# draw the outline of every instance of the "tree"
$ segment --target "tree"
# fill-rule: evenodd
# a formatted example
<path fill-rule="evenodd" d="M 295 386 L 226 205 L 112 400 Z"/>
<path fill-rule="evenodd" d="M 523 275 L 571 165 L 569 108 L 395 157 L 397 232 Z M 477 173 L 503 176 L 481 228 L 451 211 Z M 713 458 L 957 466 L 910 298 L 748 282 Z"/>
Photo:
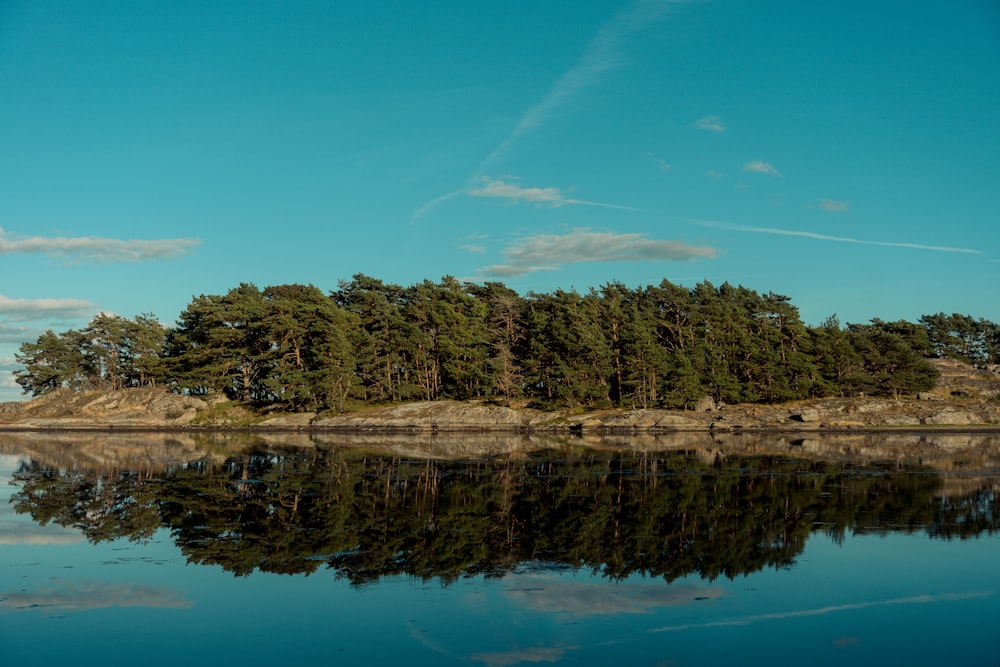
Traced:
<path fill-rule="evenodd" d="M 197 394 L 218 391 L 224 392 L 231 398 L 246 401 L 265 399 L 268 393 L 262 382 L 266 377 L 271 356 L 271 342 L 266 335 L 262 324 L 266 307 L 262 293 L 253 284 L 243 283 L 222 296 L 214 295 L 196 297 L 180 317 L 178 325 L 167 337 L 167 353 L 174 384 L 177 389 Z"/>
<path fill-rule="evenodd" d="M 262 387 L 273 400 L 295 410 L 314 410 L 322 408 L 342 409 L 350 396 L 355 382 L 355 358 L 350 340 L 358 324 L 356 316 L 340 308 L 334 300 L 312 285 L 279 285 L 265 288 L 262 294 L 266 307 L 261 325 L 271 350 L 267 376 L 261 382 Z"/>
<path fill-rule="evenodd" d="M 586 406 L 606 404 L 610 399 L 609 379 L 614 371 L 613 353 L 608 343 L 600 316 L 597 300 L 593 294 L 582 298 L 578 293 L 558 290 L 552 295 L 530 294 L 527 317 L 528 339 L 528 353 L 525 365 L 525 375 L 531 394 L 545 402 L 554 402 L 574 406 Z"/>
<path fill-rule="evenodd" d="M 90 380 L 82 350 L 83 336 L 79 331 L 71 330 L 58 334 L 48 329 L 33 343 L 23 343 L 15 355 L 16 362 L 25 368 L 15 371 L 15 380 L 22 388 L 24 392 L 37 396 L 59 388 L 66 387 L 76 390 L 87 386 Z"/>
<path fill-rule="evenodd" d="M 526 334 L 524 316 L 525 302 L 516 292 L 497 282 L 487 282 L 481 287 L 474 285 L 468 286 L 470 294 L 486 306 L 486 322 L 488 337 L 487 381 L 492 391 L 503 398 L 505 404 L 510 407 L 512 399 L 524 396 L 524 381 L 522 364 Z"/>
<path fill-rule="evenodd" d="M 808 330 L 809 340 L 807 349 L 817 370 L 817 376 L 814 380 L 810 391 L 813 396 L 844 395 L 852 392 L 848 379 L 864 373 L 863 358 L 851 342 L 850 334 L 841 327 L 838 317 L 834 314 L 823 321 L 819 327 L 812 327 Z"/>
<path fill-rule="evenodd" d="M 976 319 L 968 315 L 939 313 L 934 315 L 923 315 L 920 320 L 932 353 L 939 357 L 948 357 L 960 360 L 970 364 L 996 363 L 1000 358 L 999 353 L 998 325 L 983 319 Z"/>
<path fill-rule="evenodd" d="M 143 313 L 124 323 L 128 352 L 128 362 L 125 369 L 125 381 L 127 386 L 140 387 L 167 383 L 166 367 L 163 358 L 167 330 L 152 313 Z"/>
<path fill-rule="evenodd" d="M 871 393 L 898 397 L 902 393 L 913 393 L 933 389 L 940 373 L 911 347 L 905 338 L 897 333 L 888 330 L 877 321 L 872 325 L 848 325 L 852 345 L 861 356 L 865 373 L 855 375 L 846 379 L 856 392 Z"/>
<path fill-rule="evenodd" d="M 406 355 L 408 344 L 408 326 L 402 314 L 404 288 L 358 273 L 349 282 L 341 281 L 339 290 L 331 295 L 338 305 L 355 316 L 360 326 L 353 344 L 356 360 L 356 371 L 361 383 L 362 400 L 368 403 L 405 400 L 414 397 L 416 392 L 409 378 L 409 361 Z"/>

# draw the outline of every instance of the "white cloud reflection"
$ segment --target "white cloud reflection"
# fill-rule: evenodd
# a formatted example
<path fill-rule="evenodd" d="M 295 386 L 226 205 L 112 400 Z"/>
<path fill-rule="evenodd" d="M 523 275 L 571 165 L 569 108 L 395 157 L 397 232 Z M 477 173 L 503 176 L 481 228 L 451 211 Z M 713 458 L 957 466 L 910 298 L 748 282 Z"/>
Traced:
<path fill-rule="evenodd" d="M 51 586 L 29 591 L 0 593 L 0 612 L 10 612 L 42 609 L 64 611 L 79 611 L 115 607 L 188 608 L 194 606 L 180 591 L 166 587 L 137 584 L 93 581 L 56 581 Z"/>
<path fill-rule="evenodd" d="M 60 546 L 82 542 L 84 538 L 80 531 L 71 528 L 55 525 L 40 526 L 32 522 L 0 519 L 0 545 L 31 545 L 35 546 L 50 545 Z"/>
<path fill-rule="evenodd" d="M 538 575 L 521 575 L 511 580 L 513 585 L 505 589 L 504 596 L 525 609 L 543 613 L 565 613 L 580 617 L 601 615 L 632 614 L 650 613 L 655 608 L 684 605 L 707 599 L 720 599 L 723 595 L 722 588 L 687 584 L 667 585 L 657 581 L 654 585 L 621 584 L 610 586 L 604 581 L 592 582 Z"/>
<path fill-rule="evenodd" d="M 972 591 L 972 592 L 932 595 L 925 595 L 837 605 L 808 609 L 743 616 L 701 623 L 684 624 L 651 628 L 648 632 L 672 632 L 713 627 L 736 626 L 744 626 L 763 621 L 780 620 L 827 615 L 832 613 L 881 607 L 932 603 L 937 602 L 989 598 L 994 594 L 990 591 Z"/>

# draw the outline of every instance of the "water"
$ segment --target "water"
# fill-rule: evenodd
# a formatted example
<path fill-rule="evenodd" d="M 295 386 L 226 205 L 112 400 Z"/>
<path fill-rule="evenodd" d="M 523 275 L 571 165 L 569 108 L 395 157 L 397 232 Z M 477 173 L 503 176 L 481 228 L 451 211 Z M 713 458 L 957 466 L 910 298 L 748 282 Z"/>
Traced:
<path fill-rule="evenodd" d="M 556 442 L 459 437 L 458 444 L 425 438 L 237 438 L 31 434 L 0 436 L 0 494 L 12 499 L 0 506 L 0 664 L 236 664 L 587 665 L 873 664 L 1000 665 L 1000 515 L 995 500 L 999 478 L 995 438 L 981 437 L 817 439 L 809 443 L 770 439 Z"/>

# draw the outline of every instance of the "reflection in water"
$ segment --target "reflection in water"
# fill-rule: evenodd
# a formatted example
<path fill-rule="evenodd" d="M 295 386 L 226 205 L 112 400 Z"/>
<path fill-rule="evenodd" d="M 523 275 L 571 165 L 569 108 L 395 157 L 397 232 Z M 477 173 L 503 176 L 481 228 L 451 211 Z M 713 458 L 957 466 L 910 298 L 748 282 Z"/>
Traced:
<path fill-rule="evenodd" d="M 719 587 L 708 587 L 691 584 L 683 584 L 662 588 L 642 587 L 613 589 L 610 593 L 603 585 L 589 581 L 580 581 L 539 574 L 515 577 L 516 585 L 505 590 L 506 597 L 522 608 L 545 613 L 564 613 L 576 616 L 587 616 L 628 613 L 645 613 L 655 608 L 689 604 L 695 601 L 717 599 L 723 595 Z"/>
<path fill-rule="evenodd" d="M 29 514 L 35 522 L 78 528 L 90 541 L 147 540 L 158 530 L 166 527 L 190 563 L 217 564 L 239 576 L 258 571 L 293 574 L 330 568 L 354 584 L 399 574 L 450 581 L 468 575 L 505 576 L 523 563 L 542 563 L 544 567 L 587 568 L 615 581 L 637 573 L 673 580 L 693 573 L 710 580 L 792 565 L 810 534 L 819 531 L 840 540 L 848 533 L 922 532 L 940 538 L 963 538 L 995 531 L 1000 524 L 994 482 L 966 479 L 959 493 L 945 492 L 942 473 L 915 462 L 864 463 L 842 459 L 807 458 L 802 443 L 792 443 L 788 453 L 759 455 L 739 449 L 648 451 L 566 447 L 527 452 L 519 449 L 464 459 L 419 458 L 318 444 L 306 448 L 260 442 L 243 448 L 212 449 L 212 455 L 158 466 L 146 460 L 112 469 L 70 465 L 55 467 L 39 457 L 24 461 L 14 476 L 16 512 Z M 530 594 L 530 587 L 507 593 L 541 609 L 678 603 L 667 600 L 578 600 L 593 591 L 549 585 L 545 597 Z M 670 596 L 713 596 L 712 589 L 686 590 L 670 590 Z M 199 447 L 182 443 L 182 451 L 192 453 Z"/>
<path fill-rule="evenodd" d="M 820 616 L 835 613 L 885 607 L 912 605 L 923 605 L 937 602 L 987 599 L 994 595 L 994 591 L 975 591 L 966 593 L 927 595 L 837 605 L 808 609 L 742 616 L 701 623 L 692 623 L 652 628 L 649 632 L 675 632 L 700 628 L 731 626 L 743 626 L 765 621 L 771 621 Z"/>
<path fill-rule="evenodd" d="M 37 590 L 5 593 L 0 604 L 0 612 L 44 608 L 61 611 L 74 611 L 112 607 L 140 607 L 183 608 L 190 607 L 191 603 L 178 591 L 165 587 L 150 586 L 139 584 L 126 584 L 111 582 L 84 581 L 80 582 L 56 581 L 45 587 Z"/>

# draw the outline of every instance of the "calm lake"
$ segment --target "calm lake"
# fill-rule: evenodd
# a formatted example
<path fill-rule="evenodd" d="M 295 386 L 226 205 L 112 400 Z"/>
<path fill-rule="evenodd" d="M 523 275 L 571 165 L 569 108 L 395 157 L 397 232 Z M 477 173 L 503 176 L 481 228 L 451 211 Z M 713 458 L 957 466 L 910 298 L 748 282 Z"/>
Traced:
<path fill-rule="evenodd" d="M 816 436 L 565 437 L 448 435 L 405 436 L 35 433 L 2 433 L 0 442 L 0 524 L 0 664 L 211 665 L 654 665 L 811 664 L 1000 665 L 1000 436 L 955 434 Z"/>

